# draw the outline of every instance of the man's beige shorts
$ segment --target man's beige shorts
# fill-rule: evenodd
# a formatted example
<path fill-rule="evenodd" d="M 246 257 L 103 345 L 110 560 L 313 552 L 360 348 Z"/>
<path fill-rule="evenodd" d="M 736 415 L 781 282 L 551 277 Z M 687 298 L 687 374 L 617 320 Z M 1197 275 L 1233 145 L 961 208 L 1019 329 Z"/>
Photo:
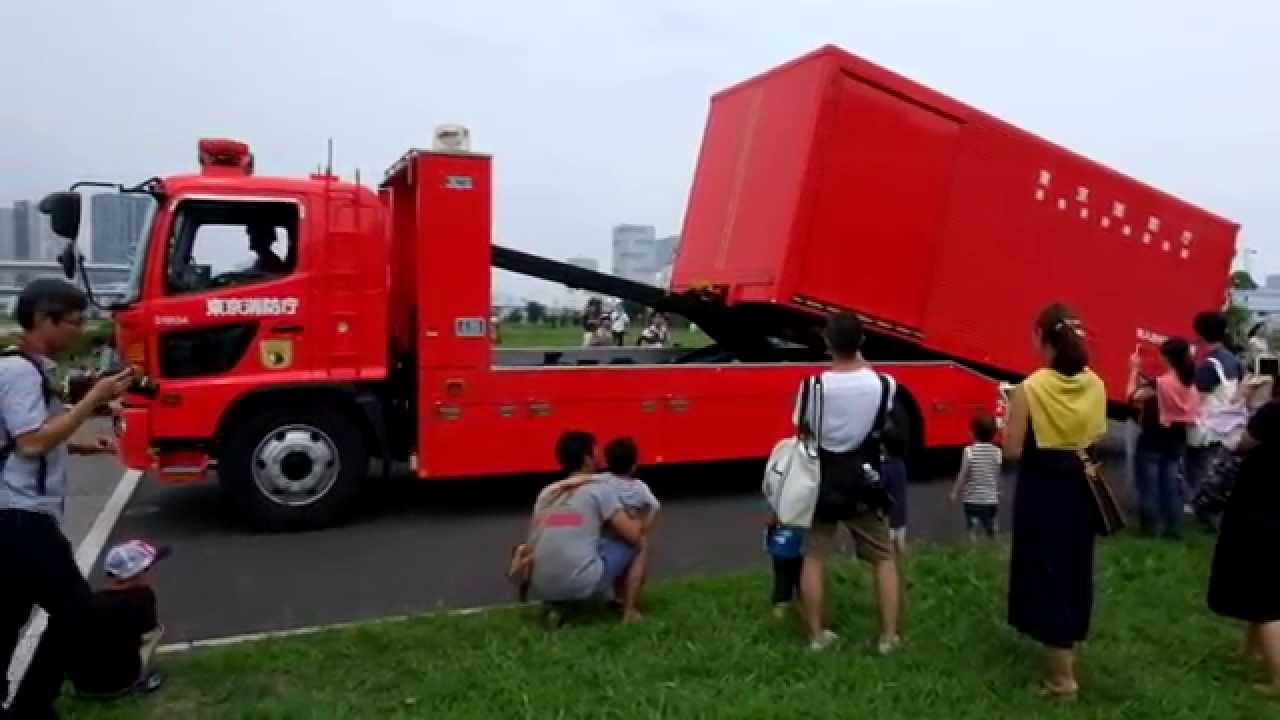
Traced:
<path fill-rule="evenodd" d="M 815 523 L 808 533 L 805 555 L 821 559 L 828 557 L 833 549 L 837 524 L 842 524 L 847 527 L 855 541 L 855 554 L 862 560 L 871 564 L 876 564 L 891 558 L 890 533 L 887 518 L 877 513 L 864 513 L 839 523 Z"/>

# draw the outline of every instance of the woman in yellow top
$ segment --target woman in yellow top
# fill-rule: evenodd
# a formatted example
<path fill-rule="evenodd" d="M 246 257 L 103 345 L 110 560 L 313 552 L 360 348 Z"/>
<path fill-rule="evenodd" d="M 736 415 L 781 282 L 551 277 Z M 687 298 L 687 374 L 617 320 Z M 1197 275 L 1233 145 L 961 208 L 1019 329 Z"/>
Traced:
<path fill-rule="evenodd" d="M 1096 515 L 1079 452 L 1093 446 L 1106 432 L 1106 394 L 1101 380 L 1087 367 L 1088 357 L 1079 318 L 1065 306 L 1054 303 L 1040 312 L 1032 337 L 1045 365 L 1018 386 L 1012 398 L 1004 443 L 1004 457 L 1020 461 L 1014 504 L 1014 522 L 1010 574 L 1008 621 L 1015 628 L 1046 647 L 1046 664 L 1039 691 L 1052 698 L 1074 699 L 1079 689 L 1074 670 L 1075 645 L 1087 638 L 1093 603 L 1093 564 Z"/>

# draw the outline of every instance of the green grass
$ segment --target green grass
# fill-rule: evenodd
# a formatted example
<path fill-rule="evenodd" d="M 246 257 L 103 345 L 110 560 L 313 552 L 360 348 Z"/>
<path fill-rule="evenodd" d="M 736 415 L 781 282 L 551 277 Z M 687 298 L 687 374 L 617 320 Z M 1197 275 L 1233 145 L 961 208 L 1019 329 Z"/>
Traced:
<path fill-rule="evenodd" d="M 162 658 L 170 683 L 155 696 L 108 705 L 62 704 L 72 718 L 622 718 L 743 718 L 864 717 L 882 720 L 1030 718 L 1231 719 L 1275 717 L 1280 708 L 1254 697 L 1249 686 L 1261 673 L 1237 657 L 1239 627 L 1209 615 L 1203 602 L 1211 545 L 1201 537 L 1184 545 L 1134 539 L 1111 540 L 1100 550 L 1095 630 L 1081 657 L 1083 695 L 1075 706 L 1052 705 L 1031 695 L 1039 660 L 1037 648 L 1008 629 L 1003 622 L 1007 548 L 923 550 L 910 560 L 906 649 L 899 655 L 882 659 L 869 652 L 874 623 L 866 571 L 850 562 L 838 563 L 829 586 L 834 622 L 844 641 L 823 655 L 805 651 L 797 622 L 767 619 L 764 572 L 662 582 L 652 588 L 644 624 L 624 627 L 599 619 L 549 634 L 534 622 L 531 609 L 503 610 L 463 617 L 436 616 Z"/>
<path fill-rule="evenodd" d="M 558 327 L 540 324 L 536 325 L 504 322 L 501 326 L 501 345 L 505 347 L 580 347 L 582 343 L 582 329 L 577 326 Z M 675 329 L 672 333 L 674 343 L 680 347 L 691 348 L 703 347 L 710 342 L 705 334 L 684 329 Z M 634 346 L 643 328 L 632 328 L 627 335 L 627 346 Z"/>

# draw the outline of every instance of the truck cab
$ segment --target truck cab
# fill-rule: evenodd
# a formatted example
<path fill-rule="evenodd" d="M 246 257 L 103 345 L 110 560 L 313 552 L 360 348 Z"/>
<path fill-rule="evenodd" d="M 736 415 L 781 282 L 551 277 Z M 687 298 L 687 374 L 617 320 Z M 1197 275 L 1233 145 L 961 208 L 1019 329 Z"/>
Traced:
<path fill-rule="evenodd" d="M 390 354 L 386 309 L 388 245 L 379 198 L 370 190 L 323 173 L 301 179 L 253 176 L 250 148 L 232 140 L 202 140 L 199 145 L 200 173 L 153 180 L 145 188 L 154 205 L 137 250 L 137 261 L 126 297 L 114 308 L 118 346 L 123 358 L 151 380 L 154 392 L 129 394 L 118 420 L 125 464 L 154 470 L 166 480 L 202 479 L 221 450 L 271 415 L 283 430 L 255 443 L 245 477 L 258 486 L 258 494 L 287 507 L 304 505 L 327 494 L 341 472 L 339 444 L 367 447 L 380 443 L 381 413 L 371 410 L 373 387 L 387 378 Z M 279 420 L 317 406 L 329 409 L 318 422 Z M 223 482 L 237 482 L 234 473 L 223 472 Z"/>

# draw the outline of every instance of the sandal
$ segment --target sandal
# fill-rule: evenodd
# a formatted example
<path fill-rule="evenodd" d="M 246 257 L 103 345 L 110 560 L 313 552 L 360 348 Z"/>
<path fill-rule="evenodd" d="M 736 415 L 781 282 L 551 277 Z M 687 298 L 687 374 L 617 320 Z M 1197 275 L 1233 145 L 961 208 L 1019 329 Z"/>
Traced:
<path fill-rule="evenodd" d="M 1044 699 L 1060 702 L 1073 702 L 1078 699 L 1079 691 L 1079 686 L 1065 688 L 1057 687 L 1042 679 L 1037 685 L 1034 691 L 1036 695 Z"/>

